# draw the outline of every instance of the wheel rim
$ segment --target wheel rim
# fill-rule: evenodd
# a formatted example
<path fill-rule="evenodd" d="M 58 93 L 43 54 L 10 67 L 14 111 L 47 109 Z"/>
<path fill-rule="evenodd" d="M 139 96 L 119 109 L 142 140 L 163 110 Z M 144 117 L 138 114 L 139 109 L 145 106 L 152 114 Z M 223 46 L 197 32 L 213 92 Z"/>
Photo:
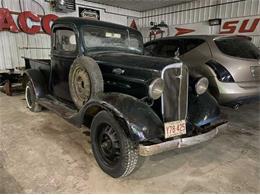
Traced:
<path fill-rule="evenodd" d="M 78 67 L 77 67 L 74 72 L 73 77 L 73 86 L 75 93 L 76 96 L 78 101 L 82 103 L 82 106 L 86 100 L 87 101 L 90 97 L 91 92 L 90 83 L 90 79 L 88 74 L 84 68 Z"/>
<path fill-rule="evenodd" d="M 27 105 L 29 108 L 32 108 L 32 99 L 31 94 L 32 96 L 30 89 L 30 87 L 28 86 L 26 86 L 25 97 Z"/>
<path fill-rule="evenodd" d="M 98 140 L 97 140 L 99 151 L 100 154 L 102 158 L 108 166 L 113 166 L 119 162 L 121 154 L 120 149 L 120 143 L 118 135 L 114 129 L 109 125 L 108 124 L 104 124 L 102 125 L 101 125 L 98 132 L 99 132 L 98 136 L 97 137 Z"/>

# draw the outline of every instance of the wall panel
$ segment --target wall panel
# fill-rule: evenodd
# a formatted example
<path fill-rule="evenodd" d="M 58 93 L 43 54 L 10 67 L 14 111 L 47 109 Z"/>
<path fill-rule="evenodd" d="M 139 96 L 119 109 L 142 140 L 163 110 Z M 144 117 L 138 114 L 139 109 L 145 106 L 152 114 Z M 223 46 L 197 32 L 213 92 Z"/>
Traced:
<path fill-rule="evenodd" d="M 140 28 L 145 28 L 150 27 L 150 21 L 153 21 L 159 23 L 162 21 L 164 21 L 170 26 L 174 25 L 198 23 L 205 22 L 213 18 L 223 18 L 221 19 L 249 16 L 260 16 L 260 0 L 196 0 L 187 3 L 176 5 L 166 8 L 164 8 L 142 12 L 139 21 Z M 260 48 L 259 36 L 253 36 L 253 42 Z M 211 33 L 215 33 L 220 28 L 216 27 L 211 27 Z M 147 41 L 149 37 L 144 37 L 144 40 Z"/>

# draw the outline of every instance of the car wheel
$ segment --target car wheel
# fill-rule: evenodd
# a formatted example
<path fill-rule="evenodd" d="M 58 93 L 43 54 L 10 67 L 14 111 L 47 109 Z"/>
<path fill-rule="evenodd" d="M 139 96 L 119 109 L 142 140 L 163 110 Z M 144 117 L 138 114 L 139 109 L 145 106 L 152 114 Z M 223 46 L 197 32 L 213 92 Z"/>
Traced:
<path fill-rule="evenodd" d="M 103 79 L 102 74 L 97 63 L 91 58 L 87 57 L 83 56 L 85 57 L 80 57 L 75 60 L 70 69 L 69 76 L 69 86 L 71 97 L 74 103 L 79 110 L 90 98 L 94 96 L 98 93 L 103 91 Z"/>
<path fill-rule="evenodd" d="M 30 80 L 26 85 L 25 90 L 25 98 L 27 106 L 28 107 L 30 111 L 35 112 L 39 112 L 43 109 L 42 108 L 36 101 L 36 97 L 34 89 L 32 84 Z"/>
<path fill-rule="evenodd" d="M 91 127 L 91 137 L 92 149 L 96 160 L 99 165 L 104 172 L 111 176 L 115 178 L 124 177 L 130 174 L 135 168 L 137 164 L 138 158 L 138 152 L 137 145 L 128 138 L 121 127 L 115 119 L 112 114 L 106 111 L 102 111 L 97 114 L 93 120 Z"/>

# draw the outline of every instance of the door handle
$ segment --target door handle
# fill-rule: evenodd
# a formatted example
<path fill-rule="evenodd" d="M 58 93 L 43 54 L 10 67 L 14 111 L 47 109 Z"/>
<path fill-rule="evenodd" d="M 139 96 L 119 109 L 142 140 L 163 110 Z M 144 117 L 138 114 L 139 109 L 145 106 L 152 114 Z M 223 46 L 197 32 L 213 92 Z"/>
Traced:
<path fill-rule="evenodd" d="M 124 74 L 125 70 L 124 70 L 120 68 L 116 68 L 111 71 L 115 74 L 121 75 Z"/>

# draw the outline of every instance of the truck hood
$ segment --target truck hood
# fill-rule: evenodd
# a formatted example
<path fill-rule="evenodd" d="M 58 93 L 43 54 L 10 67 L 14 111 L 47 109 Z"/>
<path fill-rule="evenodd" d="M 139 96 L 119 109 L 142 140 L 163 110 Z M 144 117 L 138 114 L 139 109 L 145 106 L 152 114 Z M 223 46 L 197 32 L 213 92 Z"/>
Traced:
<path fill-rule="evenodd" d="M 128 53 L 120 52 L 97 52 L 99 53 L 94 53 L 90 54 L 90 58 L 91 57 L 98 62 L 97 63 L 114 65 L 119 66 L 124 66 L 142 69 L 148 69 L 161 71 L 164 67 L 170 64 L 179 63 L 181 62 L 178 60 L 166 58 L 154 57 L 142 55 Z"/>

